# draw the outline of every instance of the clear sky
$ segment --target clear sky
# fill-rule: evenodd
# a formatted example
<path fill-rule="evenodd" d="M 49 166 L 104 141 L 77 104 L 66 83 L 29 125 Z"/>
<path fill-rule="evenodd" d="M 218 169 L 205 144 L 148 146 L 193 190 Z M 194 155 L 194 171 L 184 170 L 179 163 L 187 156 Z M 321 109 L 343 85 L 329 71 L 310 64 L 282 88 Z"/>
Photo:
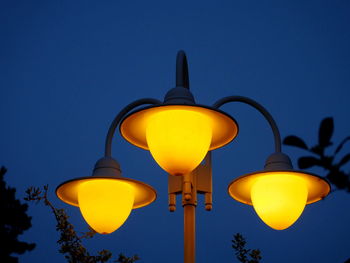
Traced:
<path fill-rule="evenodd" d="M 350 0 L 274 1 L 43 1 L 2 1 L 0 5 L 0 105 L 1 128 L 0 135 L 0 164 L 9 168 L 5 178 L 10 185 L 17 188 L 17 196 L 22 198 L 27 187 L 49 184 L 51 201 L 58 207 L 66 208 L 78 230 L 85 231 L 87 227 L 77 208 L 66 205 L 56 198 L 54 190 L 60 182 L 77 177 L 90 175 L 94 164 L 103 154 L 105 136 L 110 123 L 119 110 L 133 100 L 145 97 L 162 99 L 167 91 L 175 85 L 175 61 L 177 50 L 184 49 L 188 55 L 191 89 L 198 103 L 211 105 L 219 98 L 230 95 L 248 96 L 260 102 L 271 112 L 279 126 L 283 137 L 292 134 L 302 137 L 310 144 L 316 144 L 318 125 L 324 117 L 333 116 L 335 121 L 334 141 L 338 142 L 350 133 L 349 116 L 350 60 Z M 235 202 L 227 193 L 228 183 L 238 176 L 262 169 L 267 156 L 273 152 L 272 135 L 266 122 L 255 110 L 239 103 L 222 107 L 238 121 L 241 133 L 231 144 L 213 153 L 213 211 L 206 212 L 201 198 L 197 211 L 197 262 L 236 262 L 231 245 L 232 235 L 240 231 L 247 239 L 249 247 L 262 249 L 263 262 L 276 263 L 314 262 L 323 263 L 341 263 L 350 257 L 350 194 L 339 191 L 331 194 L 326 200 L 307 206 L 301 218 L 286 231 L 274 231 L 259 220 L 252 207 Z M 148 152 L 137 148 L 124 141 L 117 132 L 113 145 L 113 155 L 120 163 L 124 176 L 151 184 L 158 192 L 158 199 L 149 206 L 133 211 L 128 220 L 119 230 L 108 236 L 97 236 L 86 244 L 93 250 L 108 249 L 115 253 L 138 254 L 143 262 L 183 262 L 183 223 L 181 206 L 174 214 L 167 211 L 167 175 L 155 163 Z M 58 250 L 54 216 L 46 207 L 30 205 L 33 227 L 22 236 L 23 240 L 38 243 L 35 250 L 22 256 L 19 262 L 65 262 Z M 304 152 L 285 146 L 284 150 L 295 162 Z M 310 170 L 321 175 L 326 173 L 321 170 Z M 347 145 L 343 153 L 350 152 Z"/>

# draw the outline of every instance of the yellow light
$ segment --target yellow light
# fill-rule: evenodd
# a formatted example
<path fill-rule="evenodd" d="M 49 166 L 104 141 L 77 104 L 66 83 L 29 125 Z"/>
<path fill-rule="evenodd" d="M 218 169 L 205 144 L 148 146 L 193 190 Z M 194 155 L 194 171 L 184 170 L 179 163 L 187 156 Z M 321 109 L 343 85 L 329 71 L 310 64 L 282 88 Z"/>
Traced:
<path fill-rule="evenodd" d="M 116 180 L 101 179 L 99 180 L 93 180 L 84 182 L 79 185 L 78 194 L 78 201 L 80 210 L 87 223 L 97 232 L 101 234 L 107 234 L 111 233 L 120 227 L 128 217 L 133 207 L 134 201 L 134 195 L 135 195 L 133 187 L 127 183 Z"/>
<path fill-rule="evenodd" d="M 251 189 L 251 198 L 255 211 L 264 222 L 273 229 L 280 230 L 286 229 L 294 223 L 300 216 L 303 211 L 307 201 L 308 195 L 308 190 L 306 181 L 301 177 L 295 175 L 281 174 L 276 173 L 263 176 L 257 178 Z"/>
<path fill-rule="evenodd" d="M 199 105 L 163 105 L 159 106 L 148 107 L 132 113 L 125 118 L 120 125 L 120 132 L 125 139 L 132 144 L 145 150 L 149 150 L 160 166 L 171 174 L 181 174 L 189 172 L 198 166 L 208 150 L 213 150 L 221 147 L 229 143 L 237 136 L 238 130 L 237 124 L 233 118 L 216 109 Z M 178 164 L 172 164 L 173 160 Z M 188 129 L 189 134 L 185 134 Z M 168 158 L 163 157 L 168 155 Z M 174 166 L 181 165 L 178 167 Z"/>
<path fill-rule="evenodd" d="M 160 166 L 169 173 L 173 175 L 182 175 L 190 172 L 196 168 L 204 158 L 208 151 L 211 143 L 212 131 L 212 125 L 210 117 L 198 112 L 190 110 L 172 109 L 168 109 L 154 113 L 150 116 L 146 130 L 146 137 L 148 146 L 153 157 Z"/>

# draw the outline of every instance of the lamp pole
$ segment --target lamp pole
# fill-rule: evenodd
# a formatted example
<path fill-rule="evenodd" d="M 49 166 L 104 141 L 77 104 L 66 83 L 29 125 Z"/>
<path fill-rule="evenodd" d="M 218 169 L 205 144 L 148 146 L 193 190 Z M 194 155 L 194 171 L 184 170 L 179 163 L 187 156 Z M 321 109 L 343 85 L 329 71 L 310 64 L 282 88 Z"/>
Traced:
<path fill-rule="evenodd" d="M 193 194 L 190 200 L 183 200 L 184 218 L 184 263 L 194 263 L 195 261 L 195 244 L 196 244 L 195 240 L 196 232 L 196 204 L 195 199 Z"/>
<path fill-rule="evenodd" d="M 204 194 L 205 209 L 209 212 L 212 208 L 212 177 L 211 156 L 211 152 L 208 152 L 202 163 L 194 170 L 190 173 L 183 176 L 178 176 L 168 175 L 169 210 L 170 212 L 174 212 L 176 209 L 176 195 L 182 195 L 182 203 L 184 215 L 184 263 L 195 263 L 196 225 L 196 218 L 195 214 L 197 205 L 197 194 Z"/>

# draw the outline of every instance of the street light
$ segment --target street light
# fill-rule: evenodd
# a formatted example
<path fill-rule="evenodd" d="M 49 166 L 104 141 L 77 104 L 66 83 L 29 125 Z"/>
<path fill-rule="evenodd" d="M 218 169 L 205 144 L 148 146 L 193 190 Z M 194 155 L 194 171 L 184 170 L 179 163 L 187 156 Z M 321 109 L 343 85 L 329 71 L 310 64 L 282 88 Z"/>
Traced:
<path fill-rule="evenodd" d="M 86 177 L 82 177 L 67 181 L 59 185 L 56 190 L 57 196 L 64 202 L 74 206 L 78 206 L 86 222 L 97 232 L 101 234 L 108 234 L 113 232 L 122 225 L 130 214 L 131 210 L 145 206 L 153 202 L 156 198 L 156 191 L 150 186 L 144 183 L 131 179 L 122 177 L 119 164 L 108 156 L 106 156 L 97 161 L 92 176 Z"/>
<path fill-rule="evenodd" d="M 238 125 L 234 118 L 218 108 L 229 102 L 240 102 L 251 106 L 260 112 L 268 122 L 274 135 L 275 151 L 267 160 L 263 171 L 247 174 L 232 181 L 228 188 L 229 195 L 237 201 L 253 206 L 259 217 L 272 228 L 278 230 L 286 229 L 298 219 L 306 205 L 320 200 L 326 197 L 330 191 L 330 186 L 327 181 L 316 175 L 294 170 L 289 157 L 281 152 L 281 140 L 278 128 L 273 118 L 263 106 L 251 99 L 239 96 L 231 96 L 220 99 L 211 106 L 196 104 L 193 96 L 189 89 L 188 67 L 185 52 L 179 51 L 177 55 L 176 68 L 176 87 L 168 91 L 163 102 L 150 98 L 136 100 L 125 107 L 114 119 L 108 131 L 105 146 L 105 156 L 96 163 L 92 176 L 79 178 L 67 181 L 57 187 L 56 194 L 64 202 L 79 207 L 85 220 L 98 233 L 105 234 L 113 232 L 123 224 L 133 209 L 148 205 L 156 199 L 156 192 L 151 186 L 135 180 L 122 177 L 119 164 L 112 157 L 111 151 L 112 139 L 118 125 L 122 136 L 133 145 L 148 150 L 156 161 L 168 174 L 169 210 L 173 212 L 176 208 L 176 195 L 182 194 L 182 204 L 184 208 L 184 263 L 195 263 L 195 210 L 197 203 L 197 194 L 204 194 L 205 209 L 209 211 L 212 207 L 212 184 L 211 151 L 230 143 L 238 135 Z M 152 105 L 141 108 L 144 105 Z"/>

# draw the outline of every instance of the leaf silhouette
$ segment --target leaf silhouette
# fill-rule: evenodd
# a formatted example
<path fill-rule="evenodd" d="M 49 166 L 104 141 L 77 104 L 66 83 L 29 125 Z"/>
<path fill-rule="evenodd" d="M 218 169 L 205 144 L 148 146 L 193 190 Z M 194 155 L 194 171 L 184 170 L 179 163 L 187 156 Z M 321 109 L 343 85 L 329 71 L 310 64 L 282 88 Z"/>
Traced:
<path fill-rule="evenodd" d="M 340 143 L 336 149 L 334 154 L 337 154 L 342 148 L 346 142 L 350 140 L 350 136 L 347 137 Z"/>
<path fill-rule="evenodd" d="M 349 190 L 349 182 L 348 177 L 344 172 L 340 171 L 330 171 L 326 176 L 327 179 L 339 189 L 344 189 L 348 188 Z"/>
<path fill-rule="evenodd" d="M 298 137 L 296 136 L 288 136 L 284 139 L 283 143 L 286 145 L 293 146 L 305 149 L 307 150 L 308 148 L 304 141 Z"/>
<path fill-rule="evenodd" d="M 320 160 L 314 157 L 308 156 L 307 157 L 303 157 L 299 158 L 298 163 L 299 168 L 302 169 L 306 169 L 312 167 L 316 165 L 319 165 Z"/>
<path fill-rule="evenodd" d="M 323 156 L 324 152 L 324 147 L 319 145 L 317 145 L 315 146 L 310 149 L 311 151 L 312 152 L 318 155 Z"/>
<path fill-rule="evenodd" d="M 320 125 L 319 132 L 319 145 L 322 147 L 326 147 L 330 145 L 331 145 L 330 139 L 331 139 L 333 133 L 334 127 L 333 123 L 333 119 L 332 117 L 328 117 L 328 118 L 323 119 Z"/>
<path fill-rule="evenodd" d="M 340 167 L 346 164 L 350 159 L 350 154 L 348 154 L 344 156 L 341 160 L 338 165 L 338 167 Z"/>

